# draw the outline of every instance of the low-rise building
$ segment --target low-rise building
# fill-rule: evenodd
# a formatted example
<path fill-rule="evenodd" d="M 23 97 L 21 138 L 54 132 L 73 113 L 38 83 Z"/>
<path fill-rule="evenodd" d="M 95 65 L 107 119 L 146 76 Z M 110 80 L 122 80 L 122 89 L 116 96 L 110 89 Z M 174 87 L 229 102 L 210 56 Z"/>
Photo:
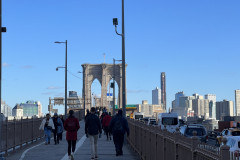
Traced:
<path fill-rule="evenodd" d="M 13 117 L 19 117 L 17 118 L 23 117 L 23 106 L 22 108 L 19 104 L 15 104 L 17 105 L 12 109 L 12 113 Z"/>

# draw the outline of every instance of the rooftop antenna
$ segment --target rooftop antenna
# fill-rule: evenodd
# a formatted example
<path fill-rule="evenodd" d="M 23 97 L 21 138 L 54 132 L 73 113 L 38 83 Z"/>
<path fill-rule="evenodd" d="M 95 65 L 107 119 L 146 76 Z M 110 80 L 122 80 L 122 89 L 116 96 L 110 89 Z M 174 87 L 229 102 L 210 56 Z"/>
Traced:
<path fill-rule="evenodd" d="M 104 64 L 105 62 L 106 54 L 104 53 L 103 52 L 104 60 Z"/>

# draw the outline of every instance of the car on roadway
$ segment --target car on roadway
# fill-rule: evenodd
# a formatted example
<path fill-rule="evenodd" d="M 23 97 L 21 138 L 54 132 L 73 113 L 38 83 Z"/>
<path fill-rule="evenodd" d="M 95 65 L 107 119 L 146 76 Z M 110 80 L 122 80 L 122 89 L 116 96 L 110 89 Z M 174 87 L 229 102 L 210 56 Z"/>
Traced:
<path fill-rule="evenodd" d="M 149 118 L 147 124 L 148 125 L 157 125 L 157 122 L 155 118 Z"/>
<path fill-rule="evenodd" d="M 220 132 L 214 131 L 208 131 L 208 135 L 209 139 L 211 139 L 216 140 L 218 135 L 219 136 L 220 136 Z"/>
<path fill-rule="evenodd" d="M 218 146 L 222 143 L 222 139 L 225 137 L 234 136 L 240 136 L 240 129 L 236 128 L 228 128 L 230 129 L 225 129 L 221 132 L 219 136 L 217 136 L 216 142 L 216 146 L 217 144 Z"/>
<path fill-rule="evenodd" d="M 194 130 L 196 133 L 196 135 L 201 142 L 203 142 L 207 143 L 208 141 L 208 136 L 206 128 L 203 125 L 199 124 L 188 124 L 190 125 L 185 125 L 180 128 L 180 133 L 184 136 L 191 138 L 193 135 Z"/>

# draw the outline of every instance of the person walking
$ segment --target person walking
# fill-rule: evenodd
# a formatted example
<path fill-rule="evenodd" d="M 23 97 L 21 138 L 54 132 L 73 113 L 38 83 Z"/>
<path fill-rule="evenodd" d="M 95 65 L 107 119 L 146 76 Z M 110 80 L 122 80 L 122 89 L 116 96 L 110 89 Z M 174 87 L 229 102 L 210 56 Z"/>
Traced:
<path fill-rule="evenodd" d="M 61 119 L 62 123 L 63 125 L 65 121 L 62 114 L 61 116 L 60 114 L 59 118 Z M 59 135 L 59 140 L 63 141 L 62 140 L 62 138 L 63 130 L 62 131 Z"/>
<path fill-rule="evenodd" d="M 127 132 L 127 136 L 129 136 L 129 129 L 127 120 L 123 117 L 122 112 L 122 110 L 119 110 L 117 115 L 113 117 L 110 123 L 109 127 L 109 131 L 112 133 L 115 146 L 116 154 L 116 156 L 120 156 L 123 155 L 123 150 L 122 150 L 124 138 L 125 133 Z"/>
<path fill-rule="evenodd" d="M 110 139 L 111 141 L 111 135 L 109 131 L 109 125 L 112 118 L 109 114 L 108 116 L 108 114 L 106 111 L 104 118 L 103 119 L 102 126 L 107 137 L 107 141 L 108 140 Z"/>
<path fill-rule="evenodd" d="M 54 135 L 54 139 L 55 145 L 58 144 L 59 144 L 60 135 L 63 131 L 63 124 L 61 119 L 59 118 L 57 113 L 54 113 L 54 117 L 52 118 L 53 120 L 54 125 L 55 129 L 53 131 Z"/>
<path fill-rule="evenodd" d="M 50 114 L 46 114 L 46 118 L 43 119 L 41 124 L 39 128 L 39 130 L 44 130 L 45 138 L 45 145 L 51 144 L 50 143 L 50 141 L 52 130 L 56 129 L 55 128 L 53 121 L 50 116 Z"/>
<path fill-rule="evenodd" d="M 91 109 L 91 114 L 87 117 L 85 127 L 85 131 L 86 137 L 89 137 L 91 144 L 91 160 L 96 160 L 98 159 L 97 146 L 98 137 L 101 138 L 102 131 L 101 126 L 100 120 L 98 116 L 96 116 L 95 111 L 96 113 L 96 109 L 93 106 Z"/>
<path fill-rule="evenodd" d="M 85 123 L 87 118 L 90 114 L 90 113 L 89 109 L 87 109 L 87 113 L 85 117 Z"/>
<path fill-rule="evenodd" d="M 74 111 L 72 110 L 69 111 L 69 116 L 65 121 L 64 125 L 64 129 L 67 131 L 66 135 L 66 139 L 68 143 L 68 153 L 69 159 L 73 160 L 74 158 L 74 154 L 76 146 L 77 136 L 77 132 L 79 129 L 80 128 L 79 121 L 78 119 L 74 117 Z"/>

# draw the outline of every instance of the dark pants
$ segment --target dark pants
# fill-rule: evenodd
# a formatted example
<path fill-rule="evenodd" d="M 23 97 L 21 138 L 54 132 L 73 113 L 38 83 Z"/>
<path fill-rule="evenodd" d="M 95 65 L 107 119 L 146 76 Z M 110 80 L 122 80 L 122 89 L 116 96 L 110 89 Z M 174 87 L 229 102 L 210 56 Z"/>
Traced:
<path fill-rule="evenodd" d="M 109 127 L 107 126 L 105 128 L 104 126 L 104 131 L 106 134 L 108 140 L 109 136 L 111 140 L 111 135 L 109 131 Z"/>
<path fill-rule="evenodd" d="M 59 135 L 56 131 L 52 132 L 54 133 L 54 140 L 55 144 L 58 143 L 59 143 L 59 141 L 60 133 Z"/>
<path fill-rule="evenodd" d="M 76 147 L 76 140 L 68 140 L 68 155 L 70 156 L 71 155 L 71 151 L 74 152 Z"/>
<path fill-rule="evenodd" d="M 59 133 L 59 140 L 63 140 L 62 139 L 63 132 Z"/>
<path fill-rule="evenodd" d="M 118 155 L 122 155 L 123 153 L 122 149 L 124 140 L 124 134 L 120 133 L 116 134 L 113 134 L 113 138 L 115 146 L 116 152 Z"/>

